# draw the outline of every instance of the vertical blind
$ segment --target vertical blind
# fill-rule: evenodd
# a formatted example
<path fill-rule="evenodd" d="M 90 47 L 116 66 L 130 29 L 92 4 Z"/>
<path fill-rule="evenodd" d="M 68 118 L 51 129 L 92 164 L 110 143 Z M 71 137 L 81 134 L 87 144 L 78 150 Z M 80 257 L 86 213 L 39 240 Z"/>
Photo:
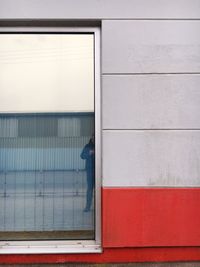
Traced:
<path fill-rule="evenodd" d="M 94 230 L 94 212 L 84 213 L 83 211 L 86 199 L 86 181 L 85 162 L 80 156 L 82 150 L 94 132 L 94 114 L 50 114 L 21 115 L 0 115 L 0 195 L 1 199 L 0 204 L 0 231 L 41 231 L 66 230 L 70 231 L 81 230 Z M 84 120 L 84 127 L 81 126 Z"/>

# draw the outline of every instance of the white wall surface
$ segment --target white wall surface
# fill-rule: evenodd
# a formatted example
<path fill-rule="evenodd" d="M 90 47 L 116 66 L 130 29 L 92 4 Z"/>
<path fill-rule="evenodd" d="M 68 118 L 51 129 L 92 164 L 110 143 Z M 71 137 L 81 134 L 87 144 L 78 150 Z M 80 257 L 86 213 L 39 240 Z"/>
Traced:
<path fill-rule="evenodd" d="M 189 186 L 200 186 L 200 156 L 199 152 L 200 134 L 199 108 L 200 104 L 199 76 L 200 72 L 200 21 L 186 20 L 156 20 L 104 20 L 102 24 L 102 46 L 103 98 L 103 185 L 110 187 L 155 186 L 168 186 L 172 187 Z"/>
<path fill-rule="evenodd" d="M 200 18 L 200 0 L 83 0 L 18 0 L 0 0 L 0 17 L 4 19 L 16 19 L 20 18 L 27 19 L 33 18 L 34 19 L 107 19 L 119 19 L 158 18 L 188 18 L 186 19 L 195 18 Z"/>
<path fill-rule="evenodd" d="M 106 129 L 196 129 L 200 129 L 200 74 L 194 74 L 174 75 L 168 74 L 170 75 L 104 75 L 103 80 L 103 109 L 103 128 Z"/>
<path fill-rule="evenodd" d="M 102 36 L 103 46 L 103 64 L 102 68 L 103 73 L 185 73 L 200 72 L 200 21 L 174 21 L 170 20 L 164 21 L 155 20 L 151 21 L 117 21 L 104 21 L 102 25 L 103 32 Z"/>
<path fill-rule="evenodd" d="M 125 187 L 134 186 L 200 186 L 200 131 L 147 131 L 130 131 L 118 130 L 116 131 L 105 131 L 103 137 L 103 168 L 104 186 L 127 186 Z"/>

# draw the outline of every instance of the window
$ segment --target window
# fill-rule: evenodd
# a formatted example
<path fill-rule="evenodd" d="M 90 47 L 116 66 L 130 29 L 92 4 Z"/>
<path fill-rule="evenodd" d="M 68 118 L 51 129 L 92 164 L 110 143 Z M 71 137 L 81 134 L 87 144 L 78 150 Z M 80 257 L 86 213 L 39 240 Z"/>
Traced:
<path fill-rule="evenodd" d="M 79 252 L 100 251 L 100 118 L 99 57 L 98 53 L 99 45 L 98 29 L 52 29 L 48 28 L 42 29 L 25 28 L 16 30 L 3 28 L 0 35 L 0 199 L 0 241 L 3 253 L 65 252 Z"/>

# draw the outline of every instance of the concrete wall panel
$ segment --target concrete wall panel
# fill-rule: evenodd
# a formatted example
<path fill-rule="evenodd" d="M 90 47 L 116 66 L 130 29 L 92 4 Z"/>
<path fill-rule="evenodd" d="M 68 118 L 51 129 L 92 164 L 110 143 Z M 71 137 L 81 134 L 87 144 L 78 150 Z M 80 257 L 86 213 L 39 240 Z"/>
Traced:
<path fill-rule="evenodd" d="M 158 131 L 131 131 L 122 130 L 120 131 L 104 131 L 103 140 L 103 186 L 120 186 L 124 187 L 139 186 L 200 186 L 200 131 L 167 131 Z"/>
<path fill-rule="evenodd" d="M 200 129 L 200 92 L 199 88 L 200 80 L 200 75 L 191 75 L 186 75 L 105 75 L 103 78 L 103 128 L 106 129 L 185 129 Z"/>
<path fill-rule="evenodd" d="M 103 73 L 175 73 L 187 73 L 200 72 L 200 21 L 121 21 L 103 21 L 102 30 L 103 52 L 102 51 L 103 63 Z"/>
<path fill-rule="evenodd" d="M 186 19 L 195 18 L 200 18 L 200 4 L 199 0 L 148 0 L 83 0 L 58 0 L 60 1 L 52 0 L 0 0 L 0 18 L 5 19 L 57 19 L 111 19 L 115 18 L 120 19 L 149 18 L 188 18 Z"/>

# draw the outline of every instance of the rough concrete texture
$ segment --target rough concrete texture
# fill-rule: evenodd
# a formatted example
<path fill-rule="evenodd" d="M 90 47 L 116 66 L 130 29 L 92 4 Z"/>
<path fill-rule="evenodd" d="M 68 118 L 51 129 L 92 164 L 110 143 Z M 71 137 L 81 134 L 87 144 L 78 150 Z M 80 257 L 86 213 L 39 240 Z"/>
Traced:
<path fill-rule="evenodd" d="M 109 264 L 79 264 L 75 263 L 63 264 L 36 264 L 18 265 L 20 264 L 14 265 L 0 265 L 0 267 L 43 267 L 200 267 L 200 262 L 170 262 L 168 263 L 133 263 Z"/>

